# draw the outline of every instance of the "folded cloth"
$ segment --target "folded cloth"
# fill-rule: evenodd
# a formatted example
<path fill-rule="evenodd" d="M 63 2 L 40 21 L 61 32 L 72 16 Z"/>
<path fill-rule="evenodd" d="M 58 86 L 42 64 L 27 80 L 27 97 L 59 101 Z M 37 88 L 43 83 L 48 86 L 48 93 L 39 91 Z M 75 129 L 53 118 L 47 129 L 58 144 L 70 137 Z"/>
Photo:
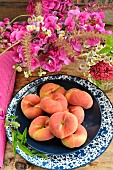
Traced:
<path fill-rule="evenodd" d="M 8 105 L 11 99 L 14 87 L 16 73 L 12 66 L 15 64 L 13 58 L 15 54 L 15 52 L 10 51 L 8 52 L 7 52 L 2 55 L 0 55 L 0 168 L 2 168 L 3 164 L 5 150 L 6 140 L 6 133 L 4 125 L 5 121 L 5 116 L 7 108 Z"/>

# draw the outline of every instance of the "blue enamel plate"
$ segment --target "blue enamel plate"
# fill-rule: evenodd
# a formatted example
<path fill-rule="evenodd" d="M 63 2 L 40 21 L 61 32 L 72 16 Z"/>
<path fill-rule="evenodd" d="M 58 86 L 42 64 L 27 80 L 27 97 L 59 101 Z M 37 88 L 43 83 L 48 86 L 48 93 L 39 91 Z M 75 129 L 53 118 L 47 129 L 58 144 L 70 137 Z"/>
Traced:
<path fill-rule="evenodd" d="M 82 78 L 77 77 L 68 75 L 50 75 L 52 76 L 47 76 L 39 78 L 33 81 L 25 86 L 21 89 L 16 94 L 9 105 L 7 111 L 7 116 L 15 115 L 19 117 L 16 119 L 20 124 L 19 132 L 22 133 L 27 126 L 28 130 L 31 120 L 27 119 L 24 115 L 21 109 L 20 105 L 22 98 L 31 93 L 35 94 L 39 94 L 39 91 L 42 85 L 49 82 L 58 84 L 62 86 L 67 90 L 74 87 L 83 90 L 87 92 L 92 96 L 93 100 L 93 106 L 89 109 L 84 110 L 85 112 L 85 118 L 82 124 L 86 129 L 88 134 L 88 137 L 85 143 L 80 147 L 71 149 L 64 146 L 58 138 L 54 138 L 48 141 L 40 142 L 34 140 L 34 139 L 30 138 L 29 134 L 27 134 L 27 143 L 30 149 L 34 149 L 46 154 L 49 156 L 45 159 L 37 156 L 31 157 L 25 153 L 17 146 L 16 150 L 18 154 L 31 163 L 42 168 L 54 170 L 58 170 L 75 169 L 86 165 L 93 161 L 103 153 L 107 148 L 112 140 L 113 136 L 113 106 L 112 104 L 104 92 L 102 91 L 96 86 L 90 82 Z M 12 135 L 9 127 L 6 127 L 7 137 L 12 144 Z"/>

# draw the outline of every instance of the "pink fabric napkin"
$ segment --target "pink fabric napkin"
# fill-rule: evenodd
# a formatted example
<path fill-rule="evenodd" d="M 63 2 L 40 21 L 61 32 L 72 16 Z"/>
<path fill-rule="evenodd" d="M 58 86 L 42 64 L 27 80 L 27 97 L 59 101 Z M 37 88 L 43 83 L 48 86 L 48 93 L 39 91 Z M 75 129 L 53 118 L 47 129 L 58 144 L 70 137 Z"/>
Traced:
<path fill-rule="evenodd" d="M 7 107 L 9 103 L 10 102 L 14 87 L 16 73 L 12 67 L 15 64 L 13 60 L 13 56 L 16 54 L 14 52 L 10 51 L 11 52 L 7 52 L 2 55 L 0 55 L 0 169 L 3 165 L 4 155 L 5 151 L 6 139 L 6 134 L 4 125 L 5 121 L 5 116 L 7 108 Z"/>

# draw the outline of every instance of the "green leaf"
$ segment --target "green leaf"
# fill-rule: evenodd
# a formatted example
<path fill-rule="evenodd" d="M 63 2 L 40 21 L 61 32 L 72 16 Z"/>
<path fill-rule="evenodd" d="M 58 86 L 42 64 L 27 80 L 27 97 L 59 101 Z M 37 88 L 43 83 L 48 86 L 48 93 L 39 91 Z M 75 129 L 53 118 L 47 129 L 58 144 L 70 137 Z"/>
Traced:
<path fill-rule="evenodd" d="M 39 152 L 35 150 L 32 150 L 32 152 L 33 156 L 37 156 L 47 159 L 49 157 L 47 155 Z M 34 153 L 34 151 L 35 151 L 35 152 Z"/>
<path fill-rule="evenodd" d="M 17 144 L 16 135 L 15 131 L 12 131 L 12 144 L 14 157 L 16 154 L 16 148 Z"/>
<path fill-rule="evenodd" d="M 18 116 L 11 116 L 7 118 L 10 120 L 14 120 L 18 118 Z"/>
<path fill-rule="evenodd" d="M 24 145 L 20 142 L 18 140 L 18 145 L 21 150 L 30 156 L 33 156 L 32 152 L 30 151 L 32 150 L 30 150 Z"/>
<path fill-rule="evenodd" d="M 5 125 L 3 126 L 7 127 L 5 126 L 9 126 L 9 122 L 6 118 Z"/>
<path fill-rule="evenodd" d="M 16 133 L 17 139 L 21 141 L 23 136 L 22 135 L 21 133 L 17 131 L 17 135 Z"/>
<path fill-rule="evenodd" d="M 111 47 L 107 46 L 103 48 L 99 51 L 99 54 L 101 54 L 105 53 L 110 52 L 110 48 Z"/>
<path fill-rule="evenodd" d="M 22 135 L 22 140 L 20 141 L 24 144 L 25 144 L 27 139 L 26 140 L 27 133 L 27 129 L 26 127 Z"/>
<path fill-rule="evenodd" d="M 110 54 L 113 58 L 113 53 L 111 52 L 110 53 Z"/>
<path fill-rule="evenodd" d="M 106 38 L 106 42 L 108 46 L 112 46 L 113 48 L 113 36 L 110 36 L 107 40 Z"/>
<path fill-rule="evenodd" d="M 113 47 L 111 47 L 110 52 L 113 53 Z"/>
<path fill-rule="evenodd" d="M 18 129 L 20 126 L 21 125 L 17 122 L 11 121 L 10 123 L 14 128 Z"/>

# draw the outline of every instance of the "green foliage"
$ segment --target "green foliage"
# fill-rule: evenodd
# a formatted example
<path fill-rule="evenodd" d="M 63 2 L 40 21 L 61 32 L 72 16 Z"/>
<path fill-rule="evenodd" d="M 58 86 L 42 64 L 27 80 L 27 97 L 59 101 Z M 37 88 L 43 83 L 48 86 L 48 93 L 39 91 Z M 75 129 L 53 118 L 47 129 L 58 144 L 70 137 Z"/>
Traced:
<path fill-rule="evenodd" d="M 26 143 L 27 139 L 27 129 L 26 127 L 22 134 L 18 131 L 18 129 L 20 126 L 20 124 L 19 123 L 15 121 L 18 117 L 19 116 L 9 116 L 11 117 L 6 117 L 5 126 L 6 127 L 7 125 L 10 129 L 12 133 L 12 144 L 14 157 L 16 154 L 16 150 L 17 146 L 24 152 L 28 155 L 31 156 L 39 156 L 43 158 L 47 158 L 48 157 L 44 154 L 32 149 L 29 149 L 29 148 Z"/>
<path fill-rule="evenodd" d="M 111 56 L 113 56 L 113 36 L 111 35 L 106 39 L 105 43 L 106 41 L 106 46 L 102 48 L 99 52 L 99 54 L 107 53 L 108 54 Z"/>

